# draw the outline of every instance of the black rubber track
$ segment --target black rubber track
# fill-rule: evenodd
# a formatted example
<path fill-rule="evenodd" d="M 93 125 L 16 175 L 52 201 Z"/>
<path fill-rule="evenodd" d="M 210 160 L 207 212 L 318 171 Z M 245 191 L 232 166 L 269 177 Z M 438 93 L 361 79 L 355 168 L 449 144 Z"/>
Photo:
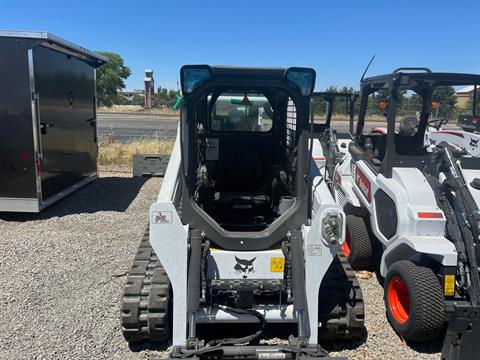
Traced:
<path fill-rule="evenodd" d="M 352 268 L 343 253 L 339 252 L 332 263 L 322 282 L 319 295 L 319 322 L 323 325 L 319 330 L 319 340 L 352 340 L 359 339 L 363 336 L 364 326 L 364 305 L 362 292 L 360 288 L 359 283 Z"/>
<path fill-rule="evenodd" d="M 348 259 L 353 269 L 357 270 L 366 269 L 370 264 L 372 253 L 372 245 L 368 229 L 363 218 L 352 214 L 346 216 L 346 222 L 350 235 L 350 252 Z"/>
<path fill-rule="evenodd" d="M 128 275 L 121 306 L 121 323 L 123 335 L 127 341 L 132 342 L 148 341 L 157 342 L 166 341 L 170 336 L 170 328 L 171 324 L 170 313 L 171 296 L 170 283 L 167 275 L 154 252 L 149 241 L 149 231 L 147 229 L 144 235 Z"/>
<path fill-rule="evenodd" d="M 408 340 L 419 342 L 429 341 L 437 338 L 442 332 L 444 328 L 446 319 L 445 302 L 441 287 L 437 277 L 430 268 L 419 266 L 408 260 L 395 262 L 390 268 L 384 283 L 384 294 L 387 316 L 395 331 L 400 335 Z M 396 275 L 399 276 L 406 284 L 408 291 L 410 303 L 410 309 L 409 318 L 406 322 L 402 324 L 396 321 L 391 312 L 387 294 L 388 285 L 391 278 Z"/>

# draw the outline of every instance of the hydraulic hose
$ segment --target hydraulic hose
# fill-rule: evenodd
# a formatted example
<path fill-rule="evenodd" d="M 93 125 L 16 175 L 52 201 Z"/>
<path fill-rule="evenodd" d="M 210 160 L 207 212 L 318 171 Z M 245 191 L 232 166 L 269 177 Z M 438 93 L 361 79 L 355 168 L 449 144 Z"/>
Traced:
<path fill-rule="evenodd" d="M 252 315 L 259 319 L 260 326 L 258 330 L 253 334 L 244 337 L 238 338 L 229 338 L 212 340 L 207 343 L 207 346 L 211 346 L 236 345 L 248 343 L 260 338 L 263 332 L 266 325 L 266 321 L 264 316 L 256 310 L 250 309 L 242 309 L 234 308 L 223 305 L 217 305 L 217 308 L 221 310 L 237 314 L 241 314 Z"/>

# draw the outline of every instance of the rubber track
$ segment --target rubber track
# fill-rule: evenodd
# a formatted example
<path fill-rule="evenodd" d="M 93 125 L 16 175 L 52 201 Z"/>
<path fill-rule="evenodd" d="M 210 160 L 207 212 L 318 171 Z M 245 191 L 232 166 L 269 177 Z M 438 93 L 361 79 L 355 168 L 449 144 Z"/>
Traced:
<path fill-rule="evenodd" d="M 170 310 L 170 284 L 166 273 L 159 261 L 152 248 L 149 241 L 149 230 L 147 228 L 134 259 L 132 266 L 128 275 L 121 306 L 121 323 L 123 335 L 128 342 L 138 342 L 147 340 L 156 342 L 165 341 L 169 338 L 170 322 L 169 316 Z"/>
<path fill-rule="evenodd" d="M 362 292 L 358 281 L 354 272 L 347 259 L 342 252 L 338 252 L 337 256 L 332 263 L 322 282 L 319 295 L 319 322 L 323 325 L 319 330 L 319 340 L 354 340 L 362 337 L 364 330 L 364 305 Z"/>

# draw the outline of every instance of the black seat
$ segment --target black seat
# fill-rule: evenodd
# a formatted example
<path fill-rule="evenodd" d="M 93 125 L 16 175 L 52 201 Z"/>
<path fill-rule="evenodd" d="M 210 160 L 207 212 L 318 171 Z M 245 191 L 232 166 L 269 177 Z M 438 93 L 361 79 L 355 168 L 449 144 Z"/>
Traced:
<path fill-rule="evenodd" d="M 266 179 L 264 168 L 260 157 L 255 148 L 244 146 L 232 146 L 224 149 L 221 153 L 218 166 L 217 179 L 217 191 L 215 195 L 214 202 L 224 207 L 235 210 L 250 210 L 260 208 L 269 208 L 271 199 L 268 193 L 268 187 L 271 180 Z"/>
<path fill-rule="evenodd" d="M 406 117 L 402 118 L 399 127 L 399 135 L 406 136 L 414 136 L 417 131 L 419 125 L 419 121 L 416 117 L 412 116 L 408 116 L 410 117 Z"/>
<path fill-rule="evenodd" d="M 262 192 L 247 192 L 243 193 L 221 192 L 216 192 L 214 201 L 219 203 L 223 207 L 235 210 L 243 210 L 262 209 L 266 210 L 270 204 L 270 197 L 266 193 Z"/>

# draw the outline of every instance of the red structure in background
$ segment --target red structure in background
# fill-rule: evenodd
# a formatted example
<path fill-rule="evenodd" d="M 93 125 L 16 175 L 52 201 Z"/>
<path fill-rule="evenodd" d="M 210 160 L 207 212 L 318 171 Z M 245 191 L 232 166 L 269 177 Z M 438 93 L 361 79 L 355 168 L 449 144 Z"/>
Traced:
<path fill-rule="evenodd" d="M 153 70 L 148 69 L 146 70 L 145 71 L 145 77 L 144 81 L 145 87 L 145 108 L 147 109 L 151 109 L 152 107 L 152 103 L 154 92 L 154 87 Z"/>

